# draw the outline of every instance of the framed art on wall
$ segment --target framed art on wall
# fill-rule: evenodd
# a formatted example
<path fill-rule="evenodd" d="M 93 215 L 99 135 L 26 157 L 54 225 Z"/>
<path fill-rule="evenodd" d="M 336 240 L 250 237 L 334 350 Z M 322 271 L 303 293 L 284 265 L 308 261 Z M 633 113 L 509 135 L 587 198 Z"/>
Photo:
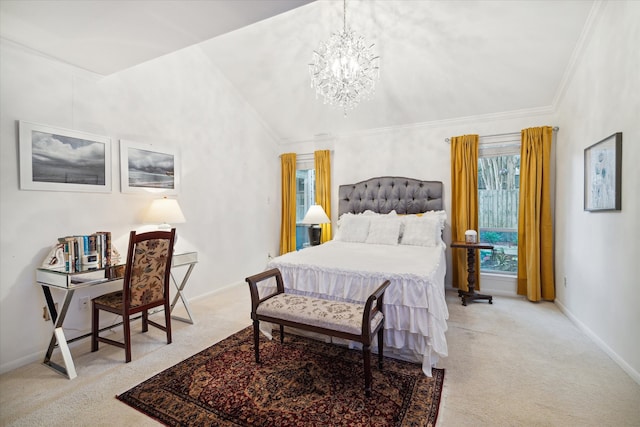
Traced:
<path fill-rule="evenodd" d="M 19 120 L 20 189 L 25 190 L 69 191 L 90 192 L 111 192 L 112 187 L 111 170 L 111 141 L 109 137 L 78 131 L 63 129 Z"/>
<path fill-rule="evenodd" d="M 160 147 L 153 144 L 143 144 L 130 141 L 120 140 L 120 157 L 121 191 L 127 193 L 141 193 L 145 192 L 167 194 L 178 194 L 180 183 L 180 157 L 178 151 L 165 147 Z"/>
<path fill-rule="evenodd" d="M 618 132 L 585 149 L 584 154 L 584 211 L 612 211 L 621 210 L 621 185 L 622 175 L 621 171 L 622 161 L 622 133 Z"/>

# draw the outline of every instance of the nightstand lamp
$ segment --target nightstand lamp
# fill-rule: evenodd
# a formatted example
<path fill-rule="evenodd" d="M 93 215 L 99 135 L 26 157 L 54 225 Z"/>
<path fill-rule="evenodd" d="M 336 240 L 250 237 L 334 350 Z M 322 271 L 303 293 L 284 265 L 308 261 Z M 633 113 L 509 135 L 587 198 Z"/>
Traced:
<path fill-rule="evenodd" d="M 315 246 L 320 244 L 322 230 L 319 224 L 331 223 L 331 221 L 325 212 L 323 208 L 319 205 L 312 205 L 307 212 L 304 218 L 301 223 L 309 226 L 309 238 L 311 246 Z"/>
<path fill-rule="evenodd" d="M 186 220 L 177 200 L 164 197 L 165 198 L 153 200 L 144 217 L 144 222 L 150 224 L 158 224 L 158 230 L 166 231 L 170 231 L 172 227 L 170 224 L 185 223 Z M 174 249 L 178 238 L 177 233 L 176 234 L 174 244 Z"/>

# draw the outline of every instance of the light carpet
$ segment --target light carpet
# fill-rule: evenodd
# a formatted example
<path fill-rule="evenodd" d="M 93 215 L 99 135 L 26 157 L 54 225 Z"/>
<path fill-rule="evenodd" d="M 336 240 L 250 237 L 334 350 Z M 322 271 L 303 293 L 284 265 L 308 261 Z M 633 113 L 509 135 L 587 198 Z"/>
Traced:
<path fill-rule="evenodd" d="M 437 365 L 447 371 L 437 423 L 437 427 L 486 426 L 640 426 L 640 386 L 551 303 L 531 303 L 521 298 L 494 296 L 494 305 L 478 302 L 463 308 L 455 291 L 447 291 L 447 299 L 450 315 L 447 334 L 450 355 Z M 151 329 L 144 335 L 133 329 L 133 362 L 124 364 L 124 351 L 107 345 L 91 354 L 89 340 L 78 342 L 71 347 L 79 377 L 70 381 L 40 363 L 49 338 L 43 335 L 41 353 L 34 362 L 0 375 L 0 426 L 159 426 L 159 422 L 118 401 L 115 396 L 250 325 L 250 298 L 246 283 L 241 283 L 189 302 L 196 321 L 193 325 L 173 321 L 173 344 L 167 345 L 162 332 Z M 184 315 L 178 306 L 177 315 Z M 91 325 L 87 315 L 86 328 Z M 117 329 L 114 338 L 122 334 Z"/>

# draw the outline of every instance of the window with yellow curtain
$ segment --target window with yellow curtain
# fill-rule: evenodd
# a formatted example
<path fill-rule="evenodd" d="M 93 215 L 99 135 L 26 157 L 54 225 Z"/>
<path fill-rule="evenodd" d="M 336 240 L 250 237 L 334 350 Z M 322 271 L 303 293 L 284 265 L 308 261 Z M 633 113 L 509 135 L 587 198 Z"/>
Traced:
<path fill-rule="evenodd" d="M 308 225 L 302 224 L 301 222 L 309 209 L 312 205 L 317 204 L 321 205 L 329 217 L 331 216 L 330 191 L 330 150 L 319 150 L 312 153 L 298 154 L 296 160 L 296 250 L 309 246 L 309 240 Z M 322 243 L 331 239 L 331 224 L 322 224 Z"/>
<path fill-rule="evenodd" d="M 481 137 L 479 146 L 478 169 L 478 212 L 479 240 L 483 243 L 488 243 L 494 246 L 493 250 L 479 250 L 480 266 L 481 272 L 513 276 L 517 275 L 518 255 L 518 222 L 520 178 L 520 140 L 519 135 L 510 135 L 506 138 L 485 138 Z"/>

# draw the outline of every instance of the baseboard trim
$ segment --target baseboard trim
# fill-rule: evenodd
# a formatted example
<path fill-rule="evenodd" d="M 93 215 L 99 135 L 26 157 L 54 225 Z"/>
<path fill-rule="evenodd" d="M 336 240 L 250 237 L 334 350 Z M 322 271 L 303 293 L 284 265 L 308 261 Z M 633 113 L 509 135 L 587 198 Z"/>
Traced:
<path fill-rule="evenodd" d="M 202 294 L 188 299 L 189 302 L 200 300 L 210 296 L 229 289 L 233 287 L 236 287 L 244 285 L 246 283 L 243 281 L 241 282 L 231 283 Z"/>
<path fill-rule="evenodd" d="M 32 353 L 16 360 L 13 360 L 0 366 L 0 374 L 4 374 L 29 364 L 43 361 L 46 351 L 42 351 L 37 353 Z"/>
<path fill-rule="evenodd" d="M 554 302 L 561 311 L 566 316 L 582 331 L 617 364 L 640 386 L 640 373 L 634 369 L 621 357 L 612 349 L 597 335 L 574 315 L 569 309 L 556 299 Z"/>

